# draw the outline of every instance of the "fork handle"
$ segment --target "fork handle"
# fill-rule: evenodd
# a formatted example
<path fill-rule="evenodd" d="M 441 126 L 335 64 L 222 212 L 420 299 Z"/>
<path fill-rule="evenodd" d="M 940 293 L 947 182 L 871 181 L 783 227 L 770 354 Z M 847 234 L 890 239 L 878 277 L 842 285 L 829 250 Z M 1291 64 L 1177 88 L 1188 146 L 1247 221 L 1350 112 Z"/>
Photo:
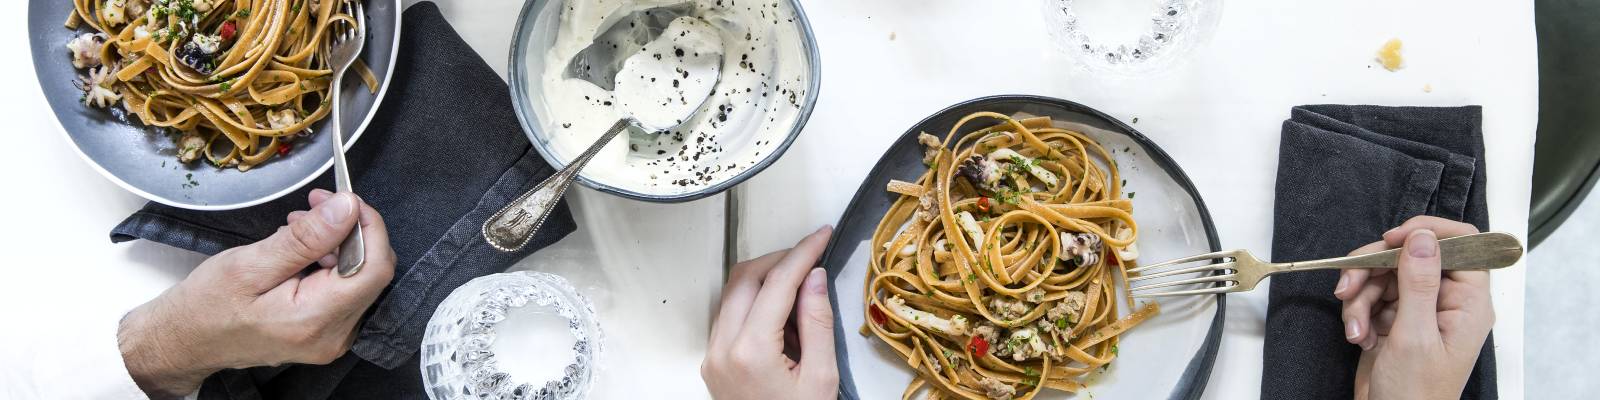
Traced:
<path fill-rule="evenodd" d="M 1510 234 L 1499 232 L 1484 232 L 1439 240 L 1439 253 L 1442 259 L 1441 266 L 1442 270 L 1486 270 L 1504 268 L 1512 265 L 1522 257 L 1524 249 L 1520 241 Z M 1399 255 L 1403 248 L 1397 248 L 1370 254 L 1288 263 L 1279 268 L 1275 272 L 1333 269 L 1363 268 L 1370 269 L 1397 269 Z"/>
<path fill-rule="evenodd" d="M 354 193 L 344 153 L 346 140 L 342 123 L 342 76 L 345 69 L 340 69 L 333 78 L 330 94 L 332 98 L 332 118 L 329 131 L 332 137 L 336 192 Z M 349 277 L 358 272 L 365 263 L 364 238 L 360 221 L 358 220 L 350 232 L 340 244 L 335 272 L 342 277 Z"/>

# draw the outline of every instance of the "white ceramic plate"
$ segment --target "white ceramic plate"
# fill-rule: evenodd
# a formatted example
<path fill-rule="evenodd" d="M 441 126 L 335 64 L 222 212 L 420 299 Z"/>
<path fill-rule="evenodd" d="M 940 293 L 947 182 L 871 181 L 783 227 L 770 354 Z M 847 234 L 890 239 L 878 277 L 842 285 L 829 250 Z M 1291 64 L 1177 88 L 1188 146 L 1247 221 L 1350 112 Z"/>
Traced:
<path fill-rule="evenodd" d="M 1175 162 L 1150 140 L 1124 124 L 1090 108 L 1064 100 L 1034 96 L 1011 95 L 980 98 L 948 107 L 912 127 L 887 151 L 865 180 L 839 223 L 821 264 L 829 271 L 836 318 L 836 337 L 841 375 L 841 396 L 850 399 L 876 399 L 899 398 L 914 374 L 891 349 L 876 338 L 858 334 L 863 320 L 863 283 L 868 255 L 865 244 L 896 196 L 883 190 L 889 179 L 913 181 L 927 169 L 921 162 L 923 152 L 915 137 L 920 131 L 943 134 L 961 117 L 976 111 L 993 111 L 1009 115 L 1019 112 L 1051 117 L 1089 135 L 1113 153 L 1134 204 L 1134 217 L 1140 228 L 1140 260 L 1147 263 L 1220 250 L 1211 218 L 1193 185 Z M 1119 345 L 1119 355 L 1106 371 L 1089 375 L 1087 390 L 1076 396 L 1054 391 L 1041 392 L 1040 398 L 1195 399 L 1203 392 L 1218 346 L 1223 318 L 1223 295 L 1162 299 L 1161 313 L 1126 333 Z"/>

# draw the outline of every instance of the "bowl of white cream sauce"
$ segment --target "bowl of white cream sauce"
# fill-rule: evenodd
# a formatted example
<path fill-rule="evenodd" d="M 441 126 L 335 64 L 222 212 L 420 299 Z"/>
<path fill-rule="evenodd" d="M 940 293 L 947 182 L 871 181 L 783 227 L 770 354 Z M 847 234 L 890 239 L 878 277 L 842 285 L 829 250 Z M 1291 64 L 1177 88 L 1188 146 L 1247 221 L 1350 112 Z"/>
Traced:
<path fill-rule="evenodd" d="M 675 128 L 656 134 L 633 128 L 601 149 L 578 176 L 581 184 L 597 190 L 639 200 L 666 202 L 688 201 L 718 193 L 756 174 L 781 156 L 801 130 L 815 105 L 820 66 L 814 38 L 799 3 L 789 0 L 746 1 L 718 0 L 661 1 L 653 0 L 528 0 L 524 6 L 514 35 L 509 73 L 512 99 L 524 131 L 544 159 L 558 169 L 580 155 L 619 118 L 656 114 L 683 115 L 684 104 L 671 103 L 672 94 L 709 87 L 711 96 Z M 605 41 L 601 34 L 634 12 L 686 3 L 691 9 L 660 36 L 627 51 L 650 62 L 650 67 L 627 69 L 616 77 L 616 87 L 610 89 L 573 76 L 566 69 L 590 45 L 628 45 Z M 646 103 L 628 100 L 639 98 L 658 100 Z M 721 64 L 706 68 L 707 59 Z"/>

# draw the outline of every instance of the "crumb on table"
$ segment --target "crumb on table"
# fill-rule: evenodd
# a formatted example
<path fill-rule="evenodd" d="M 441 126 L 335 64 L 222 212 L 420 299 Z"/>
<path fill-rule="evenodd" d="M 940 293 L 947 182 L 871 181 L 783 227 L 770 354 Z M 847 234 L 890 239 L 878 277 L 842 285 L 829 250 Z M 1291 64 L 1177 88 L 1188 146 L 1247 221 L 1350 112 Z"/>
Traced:
<path fill-rule="evenodd" d="M 1377 59 L 1384 68 L 1390 71 L 1396 71 L 1403 67 L 1403 59 L 1401 53 L 1402 42 L 1397 38 L 1388 40 L 1377 53 Z"/>

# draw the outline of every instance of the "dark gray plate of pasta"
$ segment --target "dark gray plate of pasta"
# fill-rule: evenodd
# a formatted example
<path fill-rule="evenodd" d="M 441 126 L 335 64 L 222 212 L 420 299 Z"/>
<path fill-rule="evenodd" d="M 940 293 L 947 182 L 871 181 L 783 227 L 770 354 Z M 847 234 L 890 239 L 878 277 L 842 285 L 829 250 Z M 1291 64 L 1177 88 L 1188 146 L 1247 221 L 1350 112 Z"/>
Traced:
<path fill-rule="evenodd" d="M 332 140 L 326 132 L 331 122 L 331 72 L 321 59 L 332 30 L 353 17 L 339 12 L 344 0 L 82 0 L 66 1 L 30 0 L 28 14 L 32 59 L 40 85 L 65 134 L 85 160 L 114 183 L 149 200 L 183 208 L 220 210 L 245 207 L 277 198 L 308 183 L 331 166 Z M 400 0 L 371 0 L 364 3 L 368 35 L 362 57 L 342 82 L 342 123 L 349 147 L 360 137 L 386 91 L 399 39 Z"/>
<path fill-rule="evenodd" d="M 836 322 L 842 397 L 851 399 L 912 398 L 1016 399 L 1094 398 L 1197 399 L 1203 391 L 1219 348 L 1225 297 L 1193 296 L 1151 302 L 1126 296 L 1126 269 L 1136 265 L 1221 249 L 1212 220 L 1198 192 L 1179 166 L 1149 138 L 1107 115 L 1077 103 L 1041 96 L 1009 95 L 975 99 L 941 110 L 908 129 L 886 152 L 868 175 L 839 222 L 820 264 L 829 271 Z"/>

